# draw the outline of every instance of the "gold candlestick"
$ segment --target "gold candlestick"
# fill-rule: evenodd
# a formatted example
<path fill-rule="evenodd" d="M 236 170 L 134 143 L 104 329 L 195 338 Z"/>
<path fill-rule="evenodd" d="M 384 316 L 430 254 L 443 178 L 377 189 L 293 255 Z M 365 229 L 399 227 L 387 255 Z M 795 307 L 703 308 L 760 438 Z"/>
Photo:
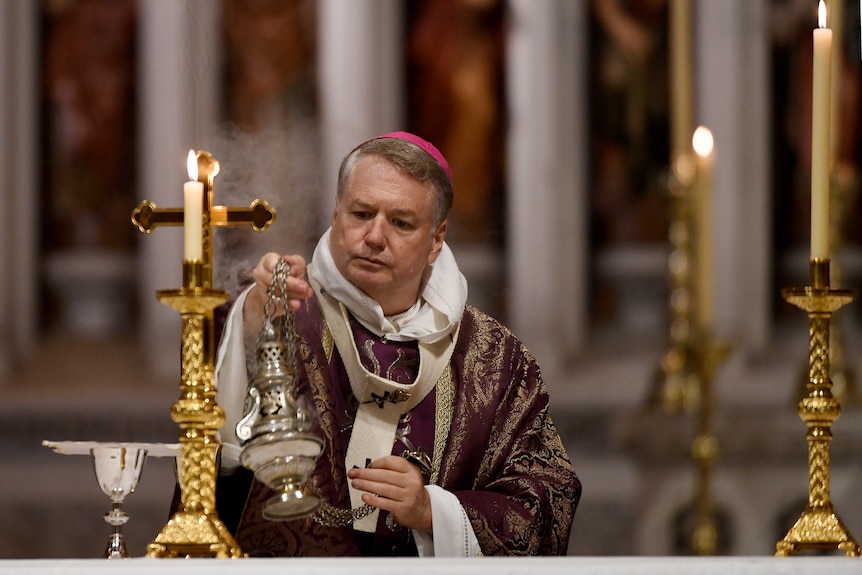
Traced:
<path fill-rule="evenodd" d="M 202 224 L 202 259 L 183 261 L 183 287 L 178 290 L 159 291 L 156 296 L 163 303 L 177 310 L 182 317 L 181 398 L 172 406 L 171 417 L 181 428 L 182 463 L 178 478 L 181 492 L 181 507 L 147 548 L 149 557 L 185 557 L 189 556 L 240 557 L 241 550 L 217 515 L 215 504 L 215 491 L 217 474 L 216 459 L 219 447 L 215 432 L 224 424 L 224 413 L 215 401 L 213 310 L 228 299 L 224 292 L 212 289 L 213 267 L 212 227 L 249 226 L 261 233 L 275 220 L 276 212 L 264 200 L 256 200 L 248 207 L 227 207 L 214 205 L 214 179 L 221 169 L 219 163 L 209 152 L 199 151 L 196 155 L 198 166 L 198 180 L 204 184 Z M 144 201 L 132 213 L 131 220 L 143 233 L 151 233 L 158 225 L 174 226 L 184 224 L 183 208 L 158 208 L 152 202 Z"/>
<path fill-rule="evenodd" d="M 783 290 L 783 295 L 788 302 L 806 311 L 809 317 L 809 364 L 808 395 L 801 400 L 798 407 L 798 414 L 807 425 L 809 480 L 808 506 L 783 539 L 776 544 L 776 556 L 788 556 L 804 550 L 839 549 L 849 556 L 859 556 L 862 551 L 833 509 L 830 493 L 830 461 L 831 425 L 840 416 L 840 403 L 832 396 L 830 374 L 830 324 L 832 313 L 853 300 L 853 295 L 849 290 L 831 289 L 830 284 L 829 258 L 812 258 L 810 262 L 810 287 Z"/>
<path fill-rule="evenodd" d="M 671 200 L 671 220 L 668 233 L 671 249 L 668 265 L 669 310 L 669 348 L 662 358 L 659 368 L 655 375 L 649 399 L 650 406 L 671 413 L 690 411 L 699 405 L 699 387 L 694 338 L 694 304 L 696 300 L 693 270 L 693 220 L 691 191 L 696 171 L 694 156 L 690 153 L 681 153 L 674 159 L 669 185 Z"/>
<path fill-rule="evenodd" d="M 242 556 L 240 548 L 228 530 L 218 517 L 215 505 L 215 484 L 218 471 L 216 464 L 219 445 L 215 434 L 224 422 L 224 412 L 215 402 L 216 393 L 212 360 L 206 341 L 206 319 L 213 309 L 227 300 L 226 293 L 203 286 L 203 262 L 199 260 L 183 261 L 183 288 L 176 290 L 162 290 L 157 294 L 160 301 L 180 312 L 182 320 L 182 343 L 181 398 L 172 406 L 171 416 L 181 429 L 182 464 L 178 474 L 181 492 L 181 506 L 147 548 L 147 555 L 151 557 L 210 557 L 229 558 Z"/>

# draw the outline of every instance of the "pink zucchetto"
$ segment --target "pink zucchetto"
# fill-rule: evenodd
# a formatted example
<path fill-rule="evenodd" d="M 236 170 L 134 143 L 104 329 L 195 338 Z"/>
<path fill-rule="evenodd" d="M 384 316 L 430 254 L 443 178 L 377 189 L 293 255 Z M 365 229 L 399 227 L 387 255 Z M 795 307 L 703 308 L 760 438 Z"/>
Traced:
<path fill-rule="evenodd" d="M 418 146 L 430 154 L 440 165 L 446 173 L 451 183 L 452 175 L 448 162 L 440 151 L 432 144 L 426 140 L 412 133 L 403 131 L 395 131 L 379 136 L 378 139 L 387 138 L 392 138 L 404 140 L 412 143 Z"/>

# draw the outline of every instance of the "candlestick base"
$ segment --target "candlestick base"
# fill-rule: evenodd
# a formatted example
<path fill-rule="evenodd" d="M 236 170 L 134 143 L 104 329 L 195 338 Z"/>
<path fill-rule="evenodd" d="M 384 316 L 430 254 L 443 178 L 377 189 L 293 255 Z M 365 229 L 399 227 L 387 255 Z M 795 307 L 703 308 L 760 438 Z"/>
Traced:
<path fill-rule="evenodd" d="M 243 556 L 238 545 L 224 524 L 215 514 L 211 514 L 180 511 L 173 516 L 153 541 L 147 547 L 147 556 L 157 558 L 188 558 L 193 557 L 238 558 Z"/>
<path fill-rule="evenodd" d="M 806 550 L 838 550 L 843 551 L 847 557 L 857 557 L 862 554 L 862 550 L 852 537 L 837 514 L 833 511 L 832 505 L 818 509 L 807 508 L 783 539 L 776 544 L 776 556 L 791 556 Z"/>
<path fill-rule="evenodd" d="M 690 535 L 691 550 L 698 555 L 707 556 L 718 554 L 719 550 L 726 547 L 726 527 L 721 524 L 723 515 L 714 501 L 712 490 L 712 471 L 720 455 L 718 438 L 712 428 L 712 419 L 714 408 L 713 380 L 718 368 L 731 352 L 732 347 L 729 342 L 714 339 L 707 329 L 701 328 L 699 336 L 696 340 L 695 362 L 697 374 L 699 403 L 697 407 L 697 433 L 692 443 L 691 451 L 696 464 L 696 486 L 693 507 L 693 523 Z"/>

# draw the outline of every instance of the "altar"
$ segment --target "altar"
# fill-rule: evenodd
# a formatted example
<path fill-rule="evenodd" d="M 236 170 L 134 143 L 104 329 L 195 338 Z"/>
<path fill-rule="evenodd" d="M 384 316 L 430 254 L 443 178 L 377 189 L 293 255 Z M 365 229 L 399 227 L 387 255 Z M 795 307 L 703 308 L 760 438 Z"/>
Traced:
<path fill-rule="evenodd" d="M 455 575 L 493 572 L 500 575 L 529 574 L 553 575 L 577 573 L 581 575 L 627 574 L 638 575 L 696 574 L 701 575 L 753 575 L 767 573 L 788 575 L 827 571 L 831 575 L 855 574 L 859 572 L 858 562 L 844 557 L 796 557 L 792 558 L 752 557 L 687 558 L 681 557 L 572 557 L 490 558 L 464 559 L 437 558 L 433 559 L 403 558 L 343 558 L 251 559 L 224 560 L 202 559 L 168 560 L 141 558 L 122 560 L 0 560 L 0 573 L 17 575 L 36 575 L 60 573 L 71 575 L 158 573 L 162 575 L 230 574 L 239 575 L 267 572 L 302 573 L 308 575 L 341 575 L 348 572 L 354 575 L 400 575 L 404 573 L 415 575 Z"/>
<path fill-rule="evenodd" d="M 636 411 L 619 414 L 619 403 L 608 401 L 609 389 L 624 389 L 626 399 L 643 396 L 630 389 L 646 379 L 639 370 L 633 378 L 628 364 L 635 361 L 654 368 L 655 361 L 632 360 L 627 357 L 611 359 L 616 377 L 589 377 L 592 366 L 562 364 L 547 371 L 568 371 L 564 377 L 548 377 L 556 401 L 571 395 L 578 404 L 571 408 L 558 401 L 554 417 L 570 442 L 569 449 L 589 490 L 578 513 L 570 554 L 582 556 L 558 558 L 484 558 L 479 566 L 471 560 L 435 559 L 262 559 L 162 561 L 139 557 L 165 519 L 176 476 L 171 462 L 149 462 L 143 485 L 128 503 L 132 520 L 126 530 L 134 558 L 124 561 L 79 558 L 96 555 L 108 531 L 101 517 L 107 503 L 93 481 L 92 470 L 80 461 L 52 461 L 36 447 L 46 438 L 126 439 L 141 438 L 151 441 L 176 441 L 176 430 L 165 417 L 178 382 L 129 381 L 141 370 L 129 369 L 110 381 L 137 388 L 134 395 L 98 395 L 96 405 L 79 406 L 60 393 L 30 398 L 24 407 L 5 398 L 0 413 L 5 433 L 0 435 L 0 446 L 5 454 L 0 516 L 0 557 L 29 557 L 23 553 L 47 553 L 42 559 L 0 559 L 0 573 L 110 572 L 216 572 L 220 570 L 301 569 L 314 573 L 344 572 L 375 573 L 459 573 L 478 568 L 498 569 L 505 573 L 559 572 L 616 573 L 698 572 L 791 573 L 823 569 L 839 573 L 859 570 L 853 561 L 842 557 L 773 558 L 768 554 L 786 530 L 782 521 L 803 509 L 805 493 L 804 428 L 789 401 L 773 413 L 773 405 L 731 405 L 731 413 L 718 413 L 711 422 L 723 455 L 711 478 L 714 498 L 735 522 L 736 538 L 727 551 L 736 557 L 673 557 L 673 520 L 695 490 L 690 445 L 691 419 Z M 842 416 L 835 453 L 836 502 L 853 529 L 859 532 L 854 477 L 859 473 L 856 441 L 862 421 L 852 410 Z M 776 387 L 764 385 L 763 366 L 739 363 L 733 378 L 746 391 L 732 397 L 745 399 Z M 806 357 L 802 348 L 779 361 L 779 372 L 770 365 L 768 379 L 782 381 L 789 396 L 795 376 L 784 371 L 799 368 Z M 177 225 L 184 217 L 176 207 L 162 211 L 160 225 Z M 583 402 L 590 380 L 602 396 L 598 410 Z M 236 221 L 212 205 L 211 225 Z M 633 269 L 629 262 L 617 271 L 613 257 L 604 272 L 612 277 Z M 82 392 L 65 370 L 62 388 Z M 639 277 L 664 267 L 665 254 L 661 251 L 657 262 Z M 724 289 L 722 306 L 734 303 L 736 291 Z M 528 310 L 536 325 L 546 325 L 535 308 Z M 187 292 L 202 287 L 190 281 L 181 288 Z M 211 254 L 184 260 L 201 260 L 204 270 Z M 825 300 L 829 286 L 817 284 Z M 519 301 L 517 285 L 512 287 L 513 301 Z M 821 345 L 812 357 L 826 356 Z M 577 321 L 565 329 L 577 334 Z M 626 316 L 638 319 L 640 307 Z M 719 285 L 732 275 L 720 273 Z M 650 286 L 662 278 L 649 276 Z M 203 232 L 208 247 L 210 229 Z M 534 224 L 527 237 L 536 237 Z M 541 327 L 546 334 L 560 331 Z M 199 279 L 199 270 L 187 275 Z M 532 298 L 550 301 L 566 298 Z"/>

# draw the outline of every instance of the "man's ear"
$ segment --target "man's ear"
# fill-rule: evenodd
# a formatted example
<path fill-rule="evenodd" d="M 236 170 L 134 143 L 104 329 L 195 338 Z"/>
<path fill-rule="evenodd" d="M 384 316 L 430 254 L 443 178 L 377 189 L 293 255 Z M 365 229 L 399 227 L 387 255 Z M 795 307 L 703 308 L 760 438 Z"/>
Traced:
<path fill-rule="evenodd" d="M 444 242 L 448 226 L 448 220 L 443 220 L 437 227 L 434 232 L 432 240 L 433 242 L 432 248 L 429 257 L 429 263 L 433 263 L 437 258 L 442 248 L 443 242 Z"/>
<path fill-rule="evenodd" d="M 331 218 L 331 224 L 333 224 L 339 207 L 339 197 L 336 193 L 335 200 L 335 202 Z"/>

